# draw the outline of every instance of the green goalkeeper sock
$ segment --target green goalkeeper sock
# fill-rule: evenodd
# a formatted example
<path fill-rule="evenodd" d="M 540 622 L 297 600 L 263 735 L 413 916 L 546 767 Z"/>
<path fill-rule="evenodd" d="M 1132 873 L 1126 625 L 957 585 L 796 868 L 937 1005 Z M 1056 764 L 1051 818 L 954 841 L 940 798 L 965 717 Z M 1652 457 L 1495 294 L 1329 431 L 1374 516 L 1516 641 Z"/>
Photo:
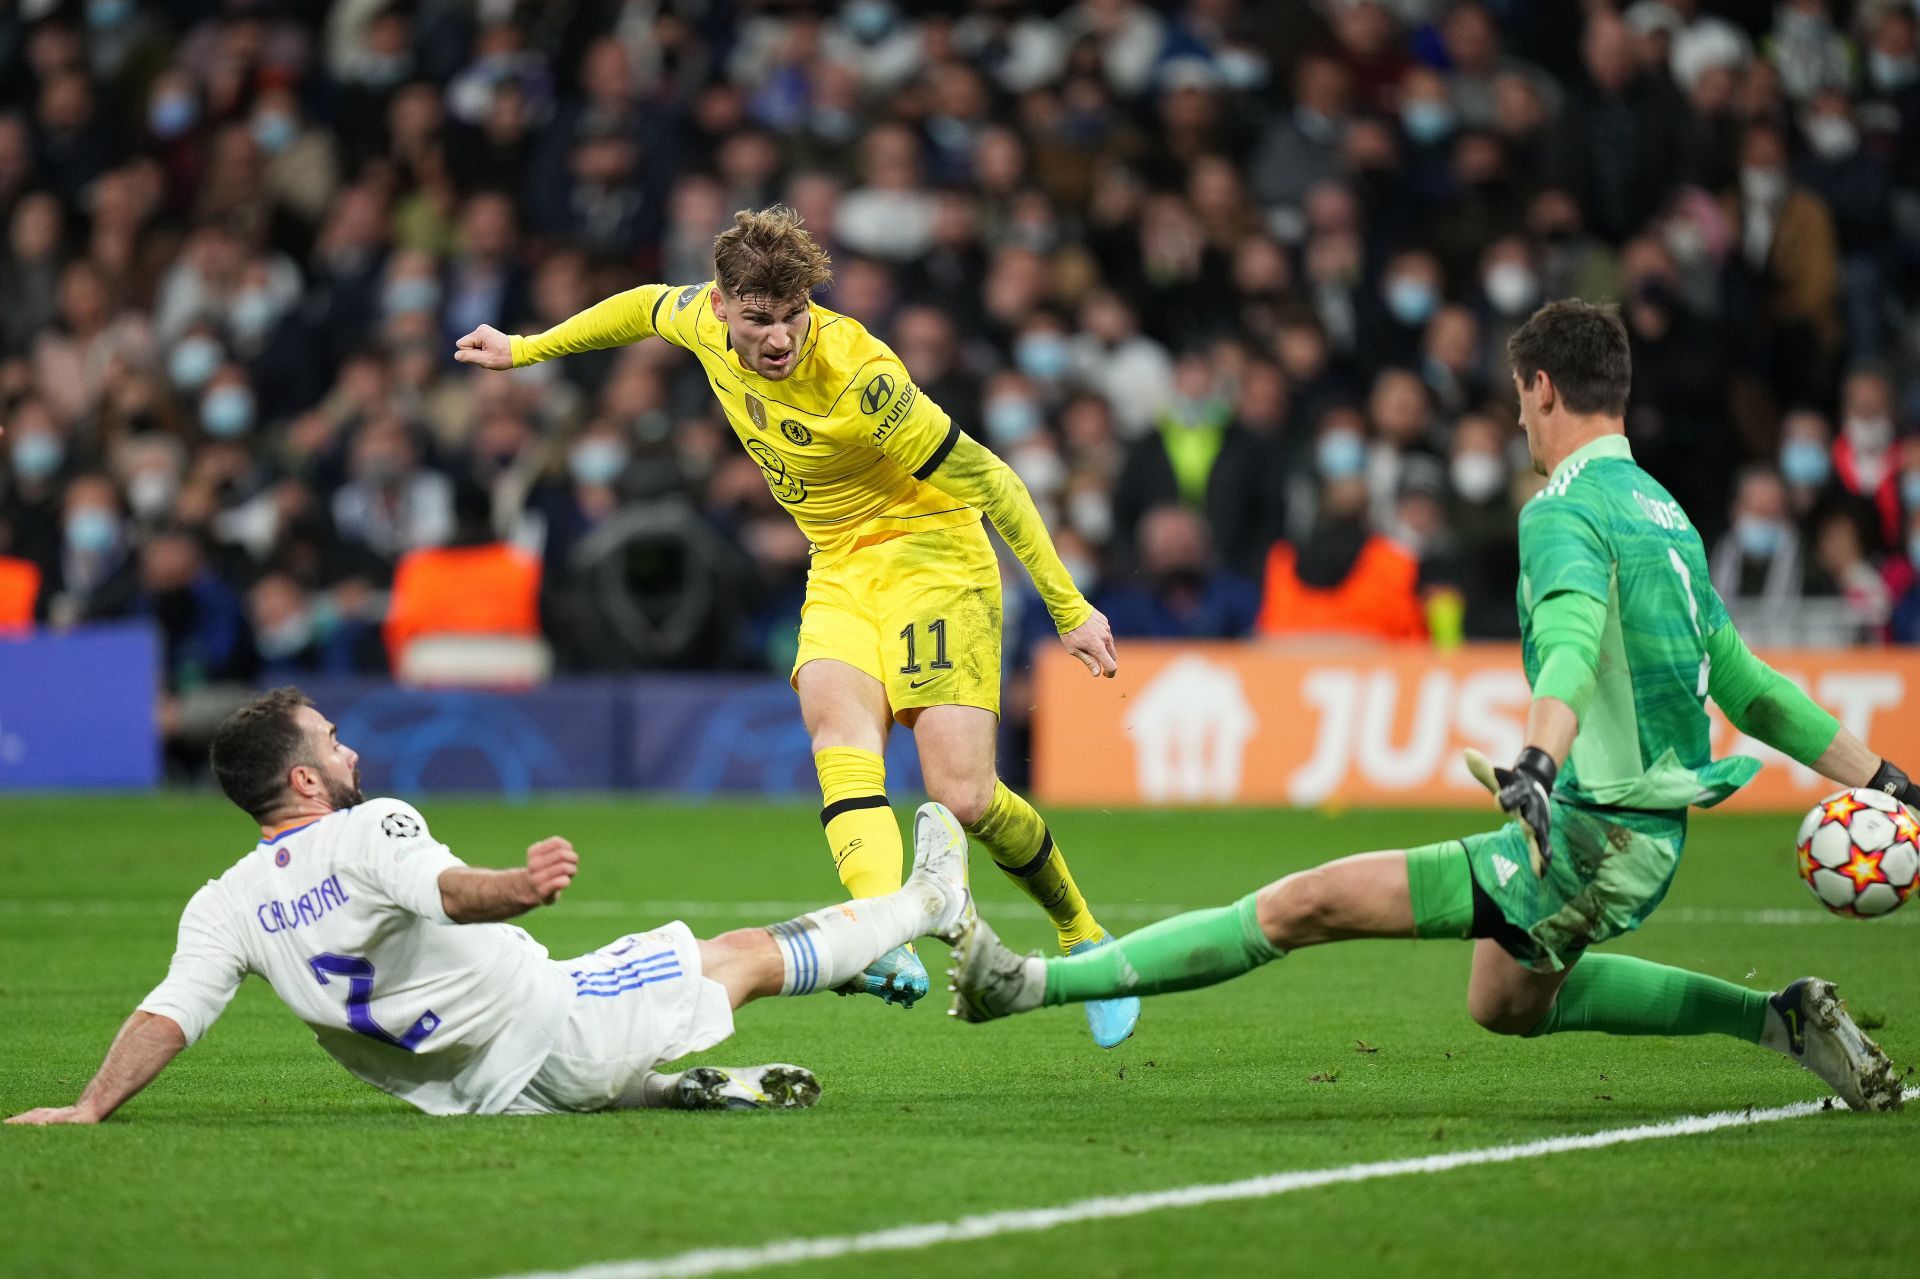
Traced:
<path fill-rule="evenodd" d="M 1187 913 L 1162 921 L 1076 956 L 1046 960 L 1045 1005 L 1175 992 L 1216 984 L 1247 972 L 1283 954 L 1267 940 L 1259 926 L 1254 894 L 1230 906 Z"/>
<path fill-rule="evenodd" d="M 1683 1036 L 1719 1033 L 1759 1044 L 1765 1024 L 1768 995 L 1716 978 L 1621 955 L 1588 954 L 1574 966 L 1547 1017 L 1529 1033 L 1532 1037 L 1581 1030 L 1623 1035 Z"/>

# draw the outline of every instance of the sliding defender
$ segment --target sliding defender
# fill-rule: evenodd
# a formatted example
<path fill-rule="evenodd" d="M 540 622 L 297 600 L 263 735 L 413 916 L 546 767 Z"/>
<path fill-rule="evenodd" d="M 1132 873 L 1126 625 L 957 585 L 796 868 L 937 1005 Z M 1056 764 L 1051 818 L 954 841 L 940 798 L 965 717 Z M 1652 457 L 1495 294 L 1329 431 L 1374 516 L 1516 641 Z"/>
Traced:
<path fill-rule="evenodd" d="M 964 834 L 947 810 L 929 803 L 915 817 L 915 872 L 896 892 L 701 941 L 679 921 L 562 962 L 507 919 L 556 901 L 579 869 L 569 841 L 555 836 L 531 845 L 522 868 L 470 868 L 431 835 L 421 814 L 399 799 L 367 799 L 360 793 L 356 755 L 305 697 L 289 687 L 260 696 L 226 720 L 211 746 L 214 773 L 227 796 L 259 823 L 260 841 L 226 873 L 202 887 L 185 908 L 169 973 L 122 1027 L 97 1074 L 73 1105 L 32 1110 L 7 1123 L 96 1123 L 110 1115 L 212 1026 L 248 974 L 259 974 L 349 1073 L 431 1114 L 580 1112 L 627 1108 L 736 1109 L 805 1107 L 820 1095 L 814 1075 L 799 1066 L 701 1067 L 664 1074 L 657 1067 L 720 1043 L 732 1033 L 734 1010 L 755 999 L 830 990 L 856 980 L 875 958 L 921 935 L 952 937 L 972 916 Z"/>

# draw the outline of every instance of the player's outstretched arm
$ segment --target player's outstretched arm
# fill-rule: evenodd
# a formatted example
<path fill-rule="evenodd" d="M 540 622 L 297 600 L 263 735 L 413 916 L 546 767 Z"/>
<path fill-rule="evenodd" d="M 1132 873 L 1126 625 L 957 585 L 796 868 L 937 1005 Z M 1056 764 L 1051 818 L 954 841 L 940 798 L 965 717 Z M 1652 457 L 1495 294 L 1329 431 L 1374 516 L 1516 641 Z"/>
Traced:
<path fill-rule="evenodd" d="M 508 335 L 490 325 L 483 325 L 457 340 L 454 358 L 458 362 L 498 371 L 534 364 L 554 357 L 624 345 L 656 334 L 652 318 L 672 286 L 646 285 L 609 297 L 536 336 Z"/>
<path fill-rule="evenodd" d="M 136 1010 L 122 1026 L 99 1069 L 74 1105 L 35 1109 L 7 1119 L 5 1123 L 25 1125 L 86 1124 L 99 1123 L 150 1083 L 188 1044 L 182 1028 L 167 1016 Z"/>
<path fill-rule="evenodd" d="M 525 867 L 502 869 L 459 867 L 444 870 L 438 877 L 443 909 L 456 924 L 491 922 L 515 917 L 541 906 L 553 905 L 578 872 L 578 855 L 568 840 L 554 835 L 529 846 Z"/>
<path fill-rule="evenodd" d="M 1738 729 L 1778 750 L 1842 786 L 1878 789 L 1909 804 L 1920 807 L 1920 791 L 1903 770 L 1880 757 L 1800 688 L 1750 651 L 1731 621 L 1708 637 L 1709 694 Z"/>
<path fill-rule="evenodd" d="M 653 322 L 671 288 L 670 284 L 644 284 L 602 301 L 529 338 L 503 332 L 491 325 L 480 325 L 453 345 L 453 359 L 464 365 L 479 365 L 484 369 L 519 369 L 559 355 L 577 355 L 582 351 L 598 351 L 651 337 L 656 331 Z"/>
<path fill-rule="evenodd" d="M 1000 458 L 965 434 L 955 433 L 952 446 L 931 470 L 919 476 L 931 485 L 984 513 L 1029 573 L 1059 630 L 1063 645 L 1095 675 L 1111 677 L 1117 673 L 1117 651 L 1108 620 L 1084 598 L 1064 566 L 1026 486 Z"/>

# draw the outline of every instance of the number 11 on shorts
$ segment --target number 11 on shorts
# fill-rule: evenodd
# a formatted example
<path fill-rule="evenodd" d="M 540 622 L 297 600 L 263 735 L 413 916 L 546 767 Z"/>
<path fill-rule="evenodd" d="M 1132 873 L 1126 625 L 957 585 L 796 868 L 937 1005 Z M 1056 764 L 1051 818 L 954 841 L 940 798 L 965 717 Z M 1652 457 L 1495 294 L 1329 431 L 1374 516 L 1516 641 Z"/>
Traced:
<path fill-rule="evenodd" d="M 933 644 L 934 656 L 927 668 L 936 671 L 949 670 L 954 668 L 947 651 L 947 624 L 944 618 L 925 623 L 925 629 Z M 900 638 L 905 641 L 906 663 L 898 669 L 901 674 L 919 674 L 923 668 L 918 660 L 916 638 L 917 623 L 909 623 L 900 633 Z"/>

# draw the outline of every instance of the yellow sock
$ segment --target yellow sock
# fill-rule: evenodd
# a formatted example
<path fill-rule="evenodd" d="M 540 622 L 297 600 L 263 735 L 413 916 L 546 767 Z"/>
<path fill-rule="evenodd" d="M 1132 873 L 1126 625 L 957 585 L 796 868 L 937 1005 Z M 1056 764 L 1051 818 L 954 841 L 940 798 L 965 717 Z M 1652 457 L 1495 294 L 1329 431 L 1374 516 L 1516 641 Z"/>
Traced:
<path fill-rule="evenodd" d="M 850 747 L 830 747 L 817 752 L 814 757 L 823 795 L 822 822 L 839 878 L 852 898 L 880 897 L 899 890 L 903 882 L 903 844 L 901 832 L 884 794 L 885 763 L 879 754 Z"/>
<path fill-rule="evenodd" d="M 1083 941 L 1098 940 L 1105 934 L 1092 915 L 1048 829 L 1037 812 L 1027 801 L 998 781 L 989 808 L 967 831 L 985 846 L 1004 873 L 1044 910 L 1055 925 L 1063 951 Z"/>

